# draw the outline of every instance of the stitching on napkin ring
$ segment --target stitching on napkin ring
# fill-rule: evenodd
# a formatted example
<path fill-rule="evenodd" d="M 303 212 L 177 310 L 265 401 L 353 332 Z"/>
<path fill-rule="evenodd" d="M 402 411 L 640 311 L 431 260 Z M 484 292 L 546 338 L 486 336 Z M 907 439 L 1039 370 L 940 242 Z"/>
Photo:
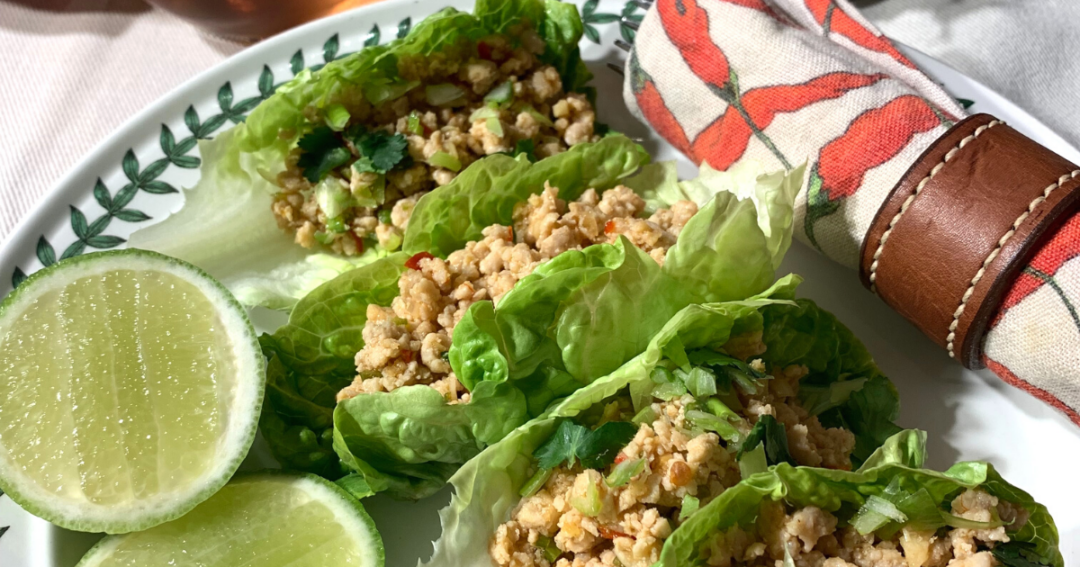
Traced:
<path fill-rule="evenodd" d="M 954 313 L 947 337 L 947 350 L 950 358 L 955 358 L 954 348 L 955 332 L 968 301 L 973 293 L 976 286 L 983 277 L 988 266 L 998 255 L 1003 247 L 1012 237 L 1020 226 L 1034 210 L 1037 206 L 1043 203 L 1048 196 L 1069 180 L 1080 176 L 1080 170 L 1075 170 L 1068 174 L 1061 176 L 1058 181 L 1046 188 L 1043 193 L 1034 199 L 1027 208 L 1013 223 L 1011 229 L 1006 232 L 999 241 L 995 249 L 988 255 L 971 281 L 969 286 L 963 295 L 960 304 Z"/>
<path fill-rule="evenodd" d="M 977 138 L 988 129 L 1003 123 L 999 120 L 993 120 L 987 124 L 979 127 L 970 135 L 962 139 L 957 145 L 947 152 L 941 162 L 936 165 L 925 178 L 920 181 L 913 193 L 906 198 L 899 210 L 892 218 L 882 236 L 873 256 L 873 261 L 870 267 L 869 281 L 871 291 L 876 293 L 876 273 L 880 257 L 883 252 L 884 247 L 894 227 L 907 210 L 916 197 L 921 193 L 924 188 L 944 167 L 955 155 L 958 151 Z M 952 357 L 952 338 L 949 338 L 949 353 Z M 965 295 L 964 302 L 970 295 L 970 288 Z M 955 329 L 956 319 L 950 329 Z"/>

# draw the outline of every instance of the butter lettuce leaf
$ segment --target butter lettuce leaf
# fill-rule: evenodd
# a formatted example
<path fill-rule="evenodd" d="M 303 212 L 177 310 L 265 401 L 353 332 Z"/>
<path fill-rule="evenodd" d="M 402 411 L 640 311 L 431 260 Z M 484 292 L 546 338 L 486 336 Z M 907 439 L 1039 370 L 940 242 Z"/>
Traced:
<path fill-rule="evenodd" d="M 357 257 L 340 257 L 322 249 L 305 249 L 294 243 L 291 235 L 277 227 L 271 208 L 276 188 L 272 180 L 285 168 L 286 157 L 303 136 L 322 124 L 326 109 L 361 94 L 370 100 L 406 93 L 410 85 L 398 75 L 401 61 L 440 53 L 459 60 L 477 52 L 477 41 L 496 33 L 518 38 L 524 26 L 532 27 L 547 43 L 541 60 L 556 67 L 567 90 L 589 93 L 584 84 L 592 77 L 580 57 L 578 43 L 584 30 L 575 6 L 551 0 L 479 0 L 472 14 L 447 8 L 417 23 L 407 36 L 384 45 L 371 46 L 326 64 L 317 70 L 303 70 L 255 108 L 243 123 L 200 143 L 201 179 L 194 187 L 184 190 L 184 206 L 161 222 L 134 232 L 130 245 L 163 253 L 194 263 L 224 283 L 244 304 L 288 311 L 303 297 L 321 284 L 345 272 L 387 255 L 376 245 Z"/>
<path fill-rule="evenodd" d="M 880 450 L 869 457 L 863 467 L 854 472 L 791 466 L 784 463 L 742 481 L 702 508 L 676 530 L 664 544 L 659 565 L 670 567 L 701 564 L 699 551 L 704 543 L 717 532 L 736 524 L 752 524 L 764 500 L 783 501 L 795 507 L 812 505 L 837 514 L 844 520 L 850 520 L 851 514 L 873 497 L 897 498 L 889 493 L 898 489 L 905 494 L 923 492 L 929 497 L 924 500 L 937 506 L 935 510 L 909 510 L 904 521 L 891 521 L 881 529 L 896 530 L 910 522 L 927 522 L 927 511 L 940 525 L 944 525 L 941 513 L 950 513 L 951 500 L 967 489 L 978 488 L 1024 509 L 1031 515 L 1020 530 L 1005 528 L 1012 541 L 1029 544 L 1028 550 L 1040 564 L 1061 567 L 1065 564 L 1058 548 L 1058 532 L 1045 506 L 1037 503 L 1025 492 L 1005 481 L 991 464 L 983 462 L 962 462 L 940 472 L 920 468 L 925 458 L 925 432 L 901 431 L 890 438 Z"/>
<path fill-rule="evenodd" d="M 362 333 L 368 304 L 388 306 L 398 293 L 398 280 L 408 256 L 398 253 L 344 274 L 322 285 L 299 302 L 290 315 L 289 322 L 274 333 L 259 337 L 262 349 L 269 359 L 267 396 L 260 422 L 260 429 L 275 458 L 286 468 L 311 472 L 330 478 L 339 477 L 342 471 L 332 447 L 334 412 L 337 392 L 351 383 L 356 373 L 354 355 L 363 344 Z"/>

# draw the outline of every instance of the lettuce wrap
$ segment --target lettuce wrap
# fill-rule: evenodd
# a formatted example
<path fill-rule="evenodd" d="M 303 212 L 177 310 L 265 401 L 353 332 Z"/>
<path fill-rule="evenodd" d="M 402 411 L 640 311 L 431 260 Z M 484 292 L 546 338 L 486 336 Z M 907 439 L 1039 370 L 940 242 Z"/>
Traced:
<path fill-rule="evenodd" d="M 723 489 L 774 465 L 815 463 L 830 467 L 830 473 L 878 462 L 877 449 L 900 430 L 893 422 L 899 410 L 896 390 L 877 368 L 868 352 L 836 319 L 807 300 L 793 298 L 799 279 L 789 275 L 761 294 L 739 301 L 689 305 L 676 314 L 651 340 L 646 350 L 613 372 L 553 404 L 541 417 L 526 423 L 464 465 L 450 480 L 456 491 L 450 506 L 441 512 L 443 532 L 429 565 L 490 565 L 489 545 L 498 531 L 501 538 L 529 523 L 523 517 L 517 526 L 503 526 L 524 497 L 538 499 L 524 508 L 551 522 L 559 519 L 535 503 L 552 500 L 559 487 L 577 486 L 577 473 L 592 475 L 600 488 L 561 499 L 583 515 L 597 515 L 612 498 L 629 511 L 651 506 L 632 525 L 656 525 L 661 509 L 672 528 L 682 519 L 697 517 Z M 825 445 L 817 447 L 821 460 L 802 448 L 806 431 L 824 433 L 844 448 L 838 452 Z M 546 533 L 530 551 L 547 556 L 550 565 L 562 554 L 555 533 Z M 613 492 L 617 489 L 643 498 L 636 504 Z M 607 524 L 600 533 L 601 538 L 624 532 Z M 805 410 L 794 424 L 789 419 L 797 405 Z M 646 447 L 668 447 L 650 456 L 644 453 Z"/>
<path fill-rule="evenodd" d="M 756 539 L 790 541 L 778 554 L 787 566 L 811 554 L 846 557 L 847 564 L 876 555 L 879 563 L 903 561 L 910 566 L 1004 565 L 1010 567 L 1063 567 L 1056 526 L 1045 506 L 1034 501 L 1029 494 L 1005 481 L 990 463 L 961 461 L 942 473 L 921 468 L 925 460 L 925 432 L 908 430 L 894 436 L 856 472 L 790 466 L 786 463 L 754 475 L 701 508 L 667 538 L 657 566 L 708 565 L 709 556 L 738 553 L 737 546 L 709 548 L 710 541 L 731 540 L 741 533 Z M 787 516 L 797 521 L 811 518 L 824 520 L 826 529 L 808 536 L 792 534 L 787 526 L 780 527 L 785 510 L 796 510 Z M 838 550 L 828 550 L 834 541 Z"/>
<path fill-rule="evenodd" d="M 130 245 L 154 250 L 195 263 L 226 284 L 242 303 L 286 310 L 318 286 L 344 272 L 386 256 L 401 244 L 389 223 L 392 204 L 386 178 L 394 172 L 403 176 L 415 161 L 405 136 L 369 125 L 355 124 L 359 119 L 399 100 L 426 99 L 432 108 L 458 106 L 445 92 L 458 88 L 448 83 L 423 87 L 419 81 L 407 79 L 402 73 L 477 57 L 496 58 L 485 38 L 505 37 L 507 53 L 532 37 L 536 61 L 557 71 L 562 92 L 593 96 L 585 85 L 591 77 L 577 50 L 583 29 L 575 6 L 552 0 L 478 0 L 473 15 L 447 8 L 416 24 L 406 37 L 381 45 L 370 46 L 313 70 L 303 70 L 255 108 L 245 121 L 213 138 L 201 140 L 202 179 L 185 193 L 185 205 L 162 222 L 133 233 Z M 319 204 L 319 220 L 325 215 L 325 231 L 306 235 L 305 250 L 278 223 L 292 218 L 292 212 L 278 214 L 282 176 L 291 167 L 300 167 L 310 186 L 296 194 Z M 549 125 L 551 118 L 515 101 L 508 83 L 483 86 L 501 96 L 485 96 L 487 128 L 501 131 L 499 113 L 522 111 Z M 379 223 L 390 231 L 376 239 L 374 229 L 354 238 L 354 224 L 342 224 L 337 211 L 362 207 L 371 212 L 385 204 Z M 450 146 L 431 155 L 417 154 L 432 171 L 439 169 L 448 177 L 462 167 L 463 156 Z M 412 112 L 406 134 L 417 133 L 421 144 L 443 128 L 433 117 L 430 126 Z M 533 156 L 534 142 L 521 140 L 508 151 Z M 333 170 L 340 169 L 345 178 L 334 177 Z M 483 148 L 488 154 L 499 148 Z"/>
<path fill-rule="evenodd" d="M 388 305 L 396 293 L 395 281 L 412 255 L 422 253 L 442 257 L 459 248 L 490 224 L 511 224 L 514 205 L 539 192 L 546 182 L 559 189 L 560 198 L 570 198 L 586 189 L 610 187 L 635 171 L 645 158 L 641 150 L 623 137 L 613 136 L 531 164 L 498 156 L 481 160 L 462 173 L 460 181 L 434 191 L 419 201 L 405 238 L 405 251 L 330 281 L 298 305 L 289 325 L 262 340 L 271 359 L 267 408 L 262 431 L 282 464 L 332 477 L 343 473 L 330 444 L 348 471 L 358 473 L 372 490 L 417 498 L 438 489 L 460 464 L 543 410 L 551 402 L 608 373 L 645 348 L 651 335 L 682 307 L 703 300 L 746 298 L 766 288 L 790 242 L 792 205 L 800 174 L 748 175 L 752 185 L 741 200 L 731 189 L 737 175 L 716 175 L 707 203 L 689 220 L 662 266 L 626 240 L 565 252 L 544 263 L 501 298 L 496 309 L 490 301 L 474 302 L 454 331 L 448 361 L 470 393 L 469 403 L 449 403 L 440 393 L 427 385 L 405 386 L 390 392 L 363 393 L 334 406 L 334 394 L 356 375 L 352 356 L 362 348 L 368 305 Z M 625 183 L 638 186 L 647 177 L 654 192 L 669 184 L 666 194 L 685 196 L 670 166 L 651 165 Z M 603 352 L 579 348 L 600 343 L 617 331 L 619 339 Z"/>

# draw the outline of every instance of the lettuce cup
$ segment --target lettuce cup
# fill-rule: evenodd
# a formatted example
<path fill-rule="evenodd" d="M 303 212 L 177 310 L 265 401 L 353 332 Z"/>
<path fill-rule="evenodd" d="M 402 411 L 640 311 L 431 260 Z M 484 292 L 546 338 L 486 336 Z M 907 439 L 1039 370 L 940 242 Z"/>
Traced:
<path fill-rule="evenodd" d="M 575 6 L 554 0 L 478 1 L 473 15 L 447 7 L 420 22 L 404 37 L 382 45 L 373 45 L 309 70 L 294 69 L 295 78 L 280 86 L 267 85 L 258 104 L 244 122 L 200 146 L 204 170 L 200 183 L 188 193 L 184 207 L 164 222 L 136 233 L 131 242 L 191 261 L 227 283 L 242 302 L 286 309 L 314 287 L 340 273 L 399 250 L 406 225 L 419 197 L 437 187 L 446 185 L 473 161 L 492 154 L 522 155 L 534 161 L 600 138 L 604 128 L 596 123 L 592 90 L 584 85 L 592 78 L 577 51 L 583 28 Z"/>
<path fill-rule="evenodd" d="M 786 277 L 762 294 L 740 301 L 687 306 L 656 334 L 644 352 L 613 372 L 553 404 L 541 417 L 526 423 L 464 465 L 450 480 L 456 491 L 450 506 L 442 512 L 443 533 L 430 565 L 653 565 L 681 525 L 746 479 L 775 465 L 817 467 L 830 471 L 848 471 L 873 459 L 877 448 L 900 429 L 893 423 L 899 407 L 895 390 L 874 364 L 866 349 L 834 318 L 807 300 L 793 300 L 797 277 Z"/>
<path fill-rule="evenodd" d="M 612 136 L 536 162 L 496 155 L 474 163 L 452 182 L 420 199 L 404 236 L 404 251 L 343 275 L 315 290 L 296 306 L 288 325 L 261 341 L 270 360 L 268 402 L 261 429 L 278 459 L 287 466 L 330 476 L 352 471 L 372 490 L 416 499 L 437 490 L 461 464 L 564 396 L 619 367 L 646 347 L 649 340 L 679 309 L 694 302 L 742 298 L 760 292 L 772 282 L 777 264 L 790 242 L 792 205 L 801 175 L 766 174 L 748 169 L 722 174 L 707 170 L 694 182 L 677 182 L 671 164 L 644 165 L 647 155 L 624 136 Z"/>
<path fill-rule="evenodd" d="M 925 469 L 925 432 L 908 430 L 891 439 L 855 473 L 781 464 L 748 478 L 690 515 L 667 539 L 656 566 L 697 565 L 733 566 L 812 565 L 835 567 L 894 565 L 900 567 L 1007 567 L 1063 566 L 1057 530 L 1046 508 L 1002 478 L 988 462 L 961 462 L 942 472 Z"/>

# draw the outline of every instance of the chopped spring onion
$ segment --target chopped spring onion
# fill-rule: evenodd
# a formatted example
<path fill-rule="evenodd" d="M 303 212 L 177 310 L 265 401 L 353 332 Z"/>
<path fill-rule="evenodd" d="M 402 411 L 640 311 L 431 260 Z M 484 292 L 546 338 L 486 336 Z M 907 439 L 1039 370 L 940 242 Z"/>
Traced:
<path fill-rule="evenodd" d="M 542 535 L 537 536 L 536 547 L 543 552 L 545 558 L 549 564 L 554 564 L 558 558 L 563 553 L 561 549 L 559 549 L 552 538 Z"/>
<path fill-rule="evenodd" d="M 716 432 L 723 439 L 730 442 L 737 442 L 741 437 L 740 431 L 726 419 L 718 417 L 714 414 L 697 410 L 688 410 L 685 414 L 687 420 L 691 421 L 694 425 L 708 431 Z"/>
<path fill-rule="evenodd" d="M 326 122 L 329 127 L 336 131 L 340 131 L 344 129 L 348 122 L 351 116 L 347 109 L 341 104 L 335 103 L 327 107 L 326 112 Z"/>
<path fill-rule="evenodd" d="M 547 117 L 542 114 L 536 110 L 531 106 L 526 106 L 521 110 L 531 116 L 539 123 L 546 126 L 551 127 L 553 126 L 553 122 Z"/>
<path fill-rule="evenodd" d="M 509 80 L 495 87 L 484 97 L 485 102 L 492 102 L 500 104 L 505 103 L 511 100 L 513 96 L 513 91 L 512 84 Z"/>
<path fill-rule="evenodd" d="M 366 100 L 373 105 L 377 105 L 383 102 L 397 99 L 420 85 L 420 81 L 409 81 L 405 82 L 395 81 L 385 81 L 381 82 L 370 83 L 364 86 L 363 94 Z"/>
<path fill-rule="evenodd" d="M 946 525 L 956 528 L 979 529 L 992 529 L 1005 524 L 1001 521 L 981 522 L 964 518 L 947 513 L 941 511 L 941 515 Z"/>
<path fill-rule="evenodd" d="M 330 245 L 334 240 L 333 234 L 321 231 L 318 231 L 313 234 L 315 240 L 325 245 Z"/>
<path fill-rule="evenodd" d="M 768 467 L 765 451 L 764 443 L 760 443 L 756 448 L 743 454 L 738 463 L 742 479 L 747 479 L 752 475 L 761 472 L 766 471 Z"/>
<path fill-rule="evenodd" d="M 491 117 L 486 119 L 486 126 L 489 132 L 500 138 L 504 136 L 504 133 L 501 122 L 498 118 Z"/>
<path fill-rule="evenodd" d="M 439 151 L 434 154 L 427 160 L 430 165 L 447 169 L 456 172 L 460 171 L 462 164 L 458 158 L 446 152 Z"/>
<path fill-rule="evenodd" d="M 451 83 L 440 83 L 442 84 L 430 85 L 425 88 L 425 94 L 427 102 L 433 106 L 445 106 L 460 100 L 466 95 L 465 91 L 459 87 Z"/>
<path fill-rule="evenodd" d="M 680 513 L 678 518 L 680 522 L 684 521 L 697 511 L 700 507 L 700 499 L 688 494 L 683 497 Z"/>
<path fill-rule="evenodd" d="M 414 110 L 409 115 L 407 119 L 407 130 L 411 133 L 417 135 L 423 135 L 424 131 L 420 119 L 418 112 Z"/>
<path fill-rule="evenodd" d="M 645 460 L 641 458 L 637 459 L 624 461 L 616 465 L 605 480 L 606 484 L 610 487 L 618 487 L 623 486 L 645 469 Z"/>
<path fill-rule="evenodd" d="M 716 398 L 709 398 L 706 402 L 706 407 L 709 412 L 722 419 L 731 420 L 741 420 L 741 417 L 720 400 Z"/>
<path fill-rule="evenodd" d="M 895 504 L 879 496 L 871 495 L 864 504 L 863 508 L 883 515 L 894 521 L 901 522 L 906 522 L 908 518 Z"/>
<path fill-rule="evenodd" d="M 392 213 L 391 209 L 384 208 L 378 211 L 377 216 L 380 223 L 385 224 L 392 224 Z"/>
<path fill-rule="evenodd" d="M 524 498 L 535 494 L 547 481 L 553 473 L 553 469 L 547 469 L 541 468 L 527 481 L 520 491 L 520 495 Z"/>
<path fill-rule="evenodd" d="M 341 179 L 334 177 L 327 177 L 317 184 L 315 191 L 315 195 L 318 206 L 327 217 L 340 217 L 345 211 L 353 206 L 353 200 L 348 188 Z"/>
<path fill-rule="evenodd" d="M 651 423 L 657 418 L 656 412 L 652 409 L 651 405 L 645 407 L 634 416 L 631 421 L 636 424 Z"/>
<path fill-rule="evenodd" d="M 695 367 L 685 376 L 684 381 L 687 388 L 695 397 L 701 398 L 717 394 L 716 381 L 716 377 L 714 373 L 706 368 L 702 367 Z"/>
<path fill-rule="evenodd" d="M 851 521 L 851 525 L 861 534 L 865 535 L 877 531 L 891 522 L 906 522 L 908 518 L 895 504 L 877 495 L 870 495 Z"/>
<path fill-rule="evenodd" d="M 585 516 L 594 517 L 600 514 L 602 508 L 602 504 L 598 488 L 595 482 L 589 482 L 587 484 L 585 496 L 573 496 L 570 502 L 572 506 Z"/>
<path fill-rule="evenodd" d="M 473 122 L 484 119 L 493 118 L 497 118 L 500 116 L 500 112 L 496 109 L 485 106 L 477 109 L 469 115 L 469 122 Z"/>
<path fill-rule="evenodd" d="M 652 371 L 650 375 L 651 378 L 654 383 L 659 384 L 671 383 L 675 382 L 675 378 L 672 372 L 668 368 L 661 366 L 657 366 Z"/>
<path fill-rule="evenodd" d="M 681 397 L 687 393 L 686 387 L 680 383 L 676 382 L 674 383 L 658 384 L 653 390 L 652 395 L 657 398 L 664 401 L 669 401 L 675 398 Z"/>
<path fill-rule="evenodd" d="M 328 230 L 334 233 L 344 233 L 346 229 L 345 225 L 341 217 L 329 217 L 326 222 Z"/>

